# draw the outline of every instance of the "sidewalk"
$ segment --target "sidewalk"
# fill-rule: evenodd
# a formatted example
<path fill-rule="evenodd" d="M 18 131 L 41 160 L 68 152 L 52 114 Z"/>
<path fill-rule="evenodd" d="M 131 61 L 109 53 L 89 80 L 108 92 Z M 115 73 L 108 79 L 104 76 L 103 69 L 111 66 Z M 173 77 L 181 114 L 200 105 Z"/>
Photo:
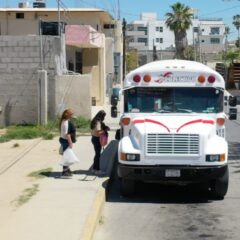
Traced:
<path fill-rule="evenodd" d="M 92 164 L 94 152 L 90 136 L 80 136 L 74 146 L 75 151 L 81 162 L 71 167 L 75 174 L 70 178 L 61 178 L 61 167 L 57 164 L 61 156 L 57 154 L 59 145 L 57 137 L 53 140 L 40 140 L 42 139 L 13 141 L 1 144 L 0 155 L 5 157 L 0 159 L 0 210 L 1 214 L 0 221 L 0 239 L 9 240 L 38 240 L 42 239 L 51 240 L 86 240 L 92 238 L 97 223 L 101 213 L 101 209 L 105 201 L 105 196 L 117 150 L 117 141 L 112 140 L 102 154 L 101 163 L 101 169 L 107 172 L 106 176 L 102 177 L 91 174 L 89 170 Z M 36 194 L 30 197 L 29 201 L 20 206 L 16 205 L 18 198 L 26 188 L 33 188 L 33 186 L 38 190 Z M 27 176 L 29 173 L 48 168 L 52 168 L 50 175 L 42 179 L 37 179 Z M 110 139 L 114 139 L 115 132 L 110 132 Z M 19 147 L 12 148 L 17 141 Z"/>

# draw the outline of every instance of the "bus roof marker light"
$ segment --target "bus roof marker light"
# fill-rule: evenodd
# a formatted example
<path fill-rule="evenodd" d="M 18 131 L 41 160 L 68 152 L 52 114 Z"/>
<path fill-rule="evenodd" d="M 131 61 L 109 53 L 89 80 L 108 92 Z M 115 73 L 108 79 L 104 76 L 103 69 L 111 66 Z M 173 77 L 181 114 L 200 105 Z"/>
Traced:
<path fill-rule="evenodd" d="M 151 80 L 151 75 L 147 74 L 146 75 L 145 74 L 143 78 L 144 82 L 150 82 Z"/>
<path fill-rule="evenodd" d="M 216 79 L 215 80 L 215 76 L 211 75 L 208 77 L 208 82 L 212 84 L 213 83 L 214 83 Z"/>
<path fill-rule="evenodd" d="M 134 75 L 133 77 L 133 81 L 137 83 L 139 83 L 141 80 L 141 76 L 137 74 L 138 75 Z"/>
<path fill-rule="evenodd" d="M 200 83 L 204 83 L 205 81 L 205 76 L 201 75 L 198 77 L 198 82 Z"/>

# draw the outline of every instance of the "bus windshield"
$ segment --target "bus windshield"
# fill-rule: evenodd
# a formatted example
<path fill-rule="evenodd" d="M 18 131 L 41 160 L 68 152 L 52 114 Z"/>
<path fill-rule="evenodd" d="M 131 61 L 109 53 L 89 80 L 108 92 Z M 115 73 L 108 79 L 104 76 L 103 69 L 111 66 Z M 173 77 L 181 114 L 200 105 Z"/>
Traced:
<path fill-rule="evenodd" d="M 167 88 L 149 87 L 135 87 L 124 91 L 125 96 L 124 109 L 125 112 L 137 112 L 148 113 L 152 112 L 167 113 L 192 113 L 190 112 L 199 113 L 218 113 L 223 111 L 223 91 L 219 89 L 207 87 L 201 88 L 196 88 L 192 87 L 186 88 L 173 88 L 165 87 Z"/>

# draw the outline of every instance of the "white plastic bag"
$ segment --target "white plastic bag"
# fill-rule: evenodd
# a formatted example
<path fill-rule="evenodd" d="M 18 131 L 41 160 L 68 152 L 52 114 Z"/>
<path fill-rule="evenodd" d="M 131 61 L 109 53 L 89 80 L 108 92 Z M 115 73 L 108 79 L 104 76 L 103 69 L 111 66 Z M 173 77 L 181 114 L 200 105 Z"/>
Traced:
<path fill-rule="evenodd" d="M 72 148 L 68 148 L 63 152 L 63 156 L 59 163 L 62 166 L 69 166 L 77 162 L 79 162 L 79 160 L 73 151 Z"/>
<path fill-rule="evenodd" d="M 59 150 L 59 154 L 62 155 L 63 155 L 63 149 L 62 145 L 60 145 Z"/>

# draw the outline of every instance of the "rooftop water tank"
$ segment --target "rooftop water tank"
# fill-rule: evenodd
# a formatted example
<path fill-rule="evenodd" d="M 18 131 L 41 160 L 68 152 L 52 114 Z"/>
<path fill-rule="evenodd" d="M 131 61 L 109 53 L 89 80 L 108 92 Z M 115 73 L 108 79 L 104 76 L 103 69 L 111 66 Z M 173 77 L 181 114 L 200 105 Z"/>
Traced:
<path fill-rule="evenodd" d="M 28 8 L 30 6 L 29 2 L 19 2 L 18 5 L 19 8 Z"/>
<path fill-rule="evenodd" d="M 33 2 L 33 8 L 46 8 L 46 2 L 45 4 L 44 0 L 35 0 L 35 2 Z"/>

